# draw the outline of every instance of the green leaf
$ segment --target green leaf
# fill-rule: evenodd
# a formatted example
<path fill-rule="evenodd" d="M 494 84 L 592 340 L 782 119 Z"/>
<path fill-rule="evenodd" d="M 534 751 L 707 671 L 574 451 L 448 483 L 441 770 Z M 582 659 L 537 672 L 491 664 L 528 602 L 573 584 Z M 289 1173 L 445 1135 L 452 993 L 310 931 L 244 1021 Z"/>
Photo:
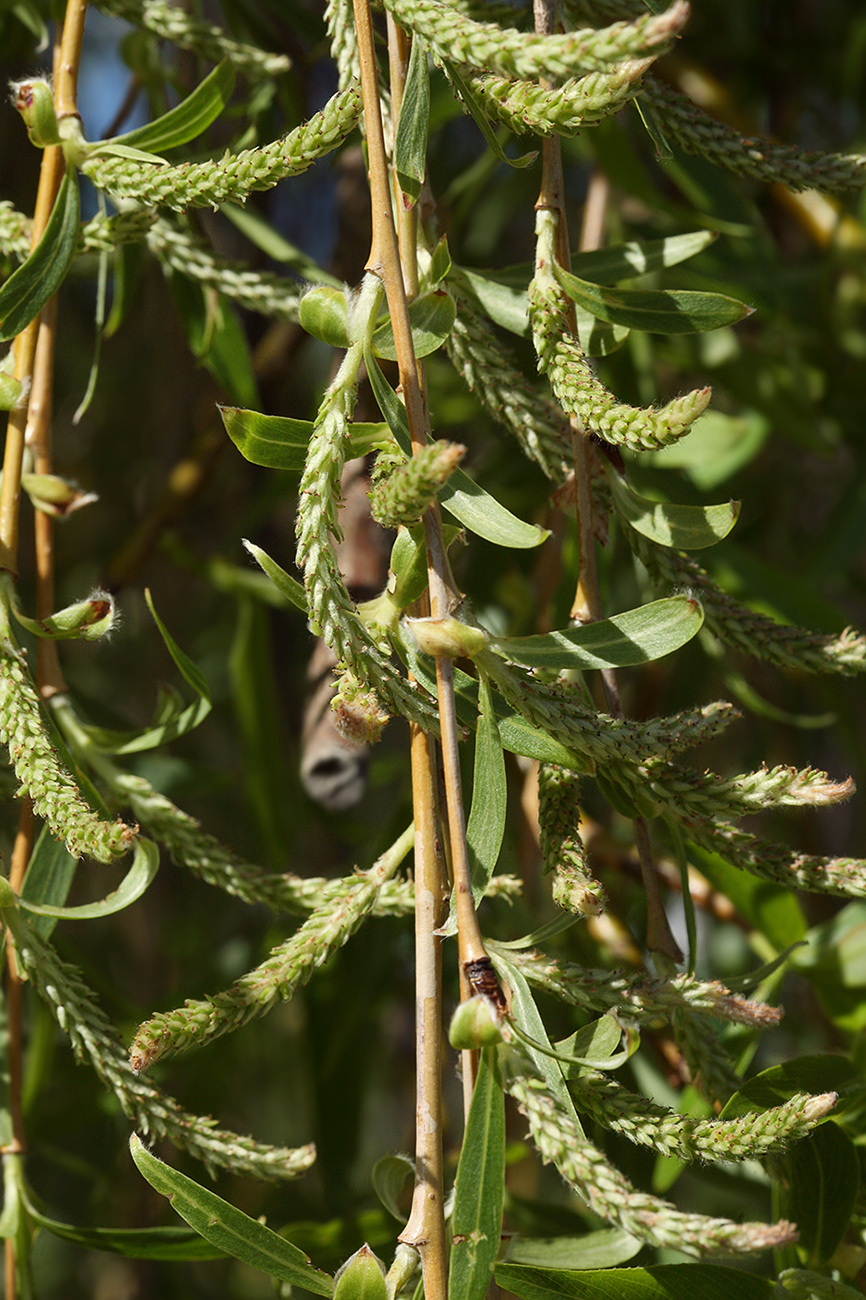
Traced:
<path fill-rule="evenodd" d="M 157 613 L 149 589 L 145 589 L 145 597 L 148 607 L 165 645 L 178 669 L 186 682 L 201 699 L 210 705 L 209 687 L 205 676 L 173 639 Z"/>
<path fill-rule="evenodd" d="M 571 259 L 571 270 L 573 274 L 598 285 L 608 285 L 679 264 L 694 256 L 716 240 L 714 231 L 702 230 L 655 240 L 626 242 L 601 249 L 575 253 Z"/>
<path fill-rule="evenodd" d="M 602 1068 L 602 1063 L 611 1059 L 618 1052 L 623 1034 L 623 1028 L 613 1015 L 608 1013 L 573 1033 L 567 1038 L 555 1043 L 555 1050 L 562 1057 L 582 1058 L 599 1063 L 594 1068 Z M 575 1063 L 566 1066 L 565 1075 L 570 1078 L 578 1077 L 586 1067 Z"/>
<path fill-rule="evenodd" d="M 794 892 L 731 866 L 719 854 L 712 854 L 690 843 L 688 850 L 689 861 L 705 876 L 719 893 L 729 899 L 740 914 L 779 951 L 806 935 L 807 924 L 800 902 Z"/>
<path fill-rule="evenodd" d="M 593 1270 L 584 1272 L 565 1269 L 531 1267 L 506 1262 L 496 1265 L 495 1277 L 500 1286 L 526 1300 L 732 1300 L 774 1300 L 774 1281 L 730 1267 L 700 1264 L 668 1265 L 646 1268 Z"/>
<path fill-rule="evenodd" d="M 492 941 L 488 941 L 490 957 L 501 980 L 511 987 L 511 1018 L 529 1041 L 524 1041 L 523 1048 L 539 1074 L 546 1082 L 550 1091 L 559 1103 L 569 1114 L 579 1132 L 584 1133 L 566 1084 L 563 1067 L 555 1058 L 555 1052 L 527 982 L 522 973 Z M 549 1050 L 541 1052 L 532 1043 L 540 1043 Z"/>
<path fill-rule="evenodd" d="M 139 1171 L 156 1191 L 169 1198 L 173 1209 L 201 1236 L 224 1253 L 262 1270 L 270 1276 L 303 1288 L 317 1295 L 331 1296 L 334 1288 L 333 1279 L 312 1265 L 304 1253 L 267 1227 L 156 1158 L 145 1147 L 134 1133 L 130 1139 L 130 1152 Z"/>
<path fill-rule="evenodd" d="M 643 1243 L 621 1229 L 602 1229 L 577 1235 L 548 1238 L 512 1238 L 503 1262 L 544 1267 L 550 1269 L 605 1269 L 614 1267 L 631 1259 L 643 1248 Z"/>
<path fill-rule="evenodd" d="M 234 304 L 225 296 L 208 287 L 200 285 L 179 272 L 172 270 L 167 275 L 170 291 L 192 352 L 217 380 L 232 401 L 244 406 L 255 406 L 258 402 L 258 393 L 248 338 L 242 327 Z"/>
<path fill-rule="evenodd" d="M 491 645 L 502 657 L 531 668 L 568 669 L 582 670 L 632 666 L 657 659 L 679 648 L 693 638 L 703 623 L 703 612 L 698 602 L 687 595 L 657 601 L 595 623 L 536 636 L 497 639 Z"/>
<path fill-rule="evenodd" d="M 324 270 L 310 257 L 281 236 L 268 221 L 263 218 L 251 207 L 243 208 L 235 204 L 220 204 L 220 211 L 257 247 L 273 260 L 290 267 L 308 282 L 342 288 L 342 281 Z"/>
<path fill-rule="evenodd" d="M 64 905 L 79 863 L 69 853 L 64 844 L 54 838 L 47 827 L 43 826 L 29 861 L 20 892 L 21 903 L 47 904 L 59 907 Z M 44 938 L 48 938 L 56 925 L 56 918 L 49 916 L 34 916 L 30 926 Z"/>
<path fill-rule="evenodd" d="M 417 359 L 430 355 L 440 347 L 451 332 L 454 322 L 456 311 L 453 298 L 445 289 L 437 287 L 430 292 L 413 300 L 408 307 L 414 352 Z M 395 362 L 397 357 L 392 324 L 389 320 L 374 331 L 372 343 L 376 355 Z"/>
<path fill-rule="evenodd" d="M 141 1229 L 81 1228 L 50 1219 L 28 1207 L 28 1215 L 38 1226 L 56 1237 L 87 1249 L 112 1253 L 132 1259 L 145 1259 L 174 1262 L 225 1258 L 225 1252 L 210 1244 L 190 1228 L 167 1226 Z"/>
<path fill-rule="evenodd" d="M 289 575 L 259 547 L 246 539 L 242 539 L 246 549 L 255 560 L 277 589 L 287 600 L 303 612 L 307 612 L 306 595 L 303 586 Z"/>
<path fill-rule="evenodd" d="M 665 469 L 680 468 L 686 471 L 691 480 L 700 491 L 711 491 L 753 460 L 770 434 L 770 422 L 762 415 L 753 411 L 740 416 L 729 416 L 717 411 L 708 411 L 698 418 L 685 436 L 674 443 L 655 451 L 642 454 L 642 462 Z"/>
<path fill-rule="evenodd" d="M 847 1057 L 837 1054 L 826 1053 L 818 1055 L 804 1056 L 778 1066 L 770 1067 L 747 1081 L 727 1102 L 720 1115 L 721 1119 L 734 1119 L 744 1114 L 760 1113 L 779 1105 L 801 1092 L 817 1095 L 834 1090 L 843 1098 L 845 1093 L 860 1086 L 861 1081 L 857 1069 Z"/>
<path fill-rule="evenodd" d="M 684 550 L 702 549 L 714 545 L 731 531 L 739 517 L 740 503 L 736 501 L 703 507 L 651 501 L 637 494 L 611 466 L 608 476 L 617 513 L 642 535 L 664 546 Z"/>
<path fill-rule="evenodd" d="M 406 78 L 394 146 L 394 166 L 403 196 L 404 205 L 409 209 L 418 201 L 425 177 L 430 100 L 428 61 L 426 48 L 420 40 L 413 40 L 409 66 Z"/>
<path fill-rule="evenodd" d="M 139 838 L 136 842 L 134 857 L 130 868 L 119 886 L 102 900 L 92 903 L 69 907 L 36 902 L 22 896 L 19 900 L 21 907 L 40 916 L 68 920 L 87 920 L 110 915 L 124 910 L 141 897 L 154 879 L 159 867 L 160 857 L 158 847 L 148 839 Z"/>
<path fill-rule="evenodd" d="M 852 1139 L 831 1121 L 816 1128 L 787 1152 L 785 1160 L 787 1178 L 786 1213 L 799 1227 L 798 1249 L 809 1268 L 827 1265 L 846 1236 L 851 1216 L 857 1202 L 860 1186 L 860 1160 Z"/>
<path fill-rule="evenodd" d="M 446 75 L 463 103 L 468 113 L 472 117 L 489 147 L 500 160 L 515 168 L 523 168 L 534 162 L 538 155 L 538 150 L 513 158 L 506 154 L 497 136 L 489 124 L 485 111 L 481 103 L 457 71 L 453 64 L 446 64 L 445 69 Z"/>
<path fill-rule="evenodd" d="M 220 115 L 228 102 L 235 84 L 235 69 L 228 60 L 223 60 L 190 95 L 175 107 L 148 124 L 100 143 L 97 152 L 102 153 L 103 145 L 131 147 L 151 154 L 172 149 L 191 141 L 207 129 Z"/>
<path fill-rule="evenodd" d="M 457 520 L 471 531 L 500 546 L 522 549 L 538 546 L 550 533 L 546 530 L 526 523 L 512 514 L 458 468 L 439 492 L 439 503 Z M 406 455 L 411 455 L 411 441 L 405 407 L 391 388 L 369 349 L 365 349 L 365 362 L 371 386 L 379 406 L 397 442 Z"/>
<path fill-rule="evenodd" d="M 406 1214 L 400 1203 L 400 1197 L 409 1179 L 415 1177 L 415 1167 L 413 1161 L 406 1155 L 389 1155 L 377 1160 L 372 1171 L 372 1184 L 375 1192 L 385 1209 L 397 1220 L 403 1224 L 406 1220 Z"/>
<path fill-rule="evenodd" d="M 724 295 L 697 291 L 635 290 L 604 288 L 574 276 L 555 264 L 554 273 L 560 285 L 570 297 L 586 311 L 606 322 L 650 332 L 673 334 L 701 332 L 735 324 L 752 313 L 753 309 L 739 301 Z"/>
<path fill-rule="evenodd" d="M 79 236 L 80 199 L 77 174 L 69 167 L 64 176 L 42 238 L 26 260 L 8 278 L 0 289 L 0 342 L 14 338 L 39 314 L 64 280 L 75 253 Z"/>
<path fill-rule="evenodd" d="M 810 930 L 806 936 L 808 943 L 792 954 L 791 964 L 808 978 L 827 1013 L 836 1024 L 852 1033 L 858 1033 L 866 1024 L 866 903 L 858 900 L 848 904 L 835 916 Z"/>
<path fill-rule="evenodd" d="M 366 1243 L 345 1264 L 339 1272 L 334 1293 L 334 1300 L 388 1300 L 388 1294 L 382 1265 Z"/>
<path fill-rule="evenodd" d="M 314 426 L 313 422 L 266 414 L 231 406 L 217 406 L 226 430 L 233 443 L 249 462 L 263 467 L 302 472 Z M 349 456 L 361 456 L 390 442 L 388 425 L 381 423 L 359 423 L 350 425 Z"/>
<path fill-rule="evenodd" d="M 455 1197 L 452 1218 L 453 1243 L 449 1267 L 448 1300 L 483 1300 L 488 1288 L 500 1245 L 505 1171 L 505 1125 L 503 1092 L 496 1064 L 496 1048 L 487 1048 L 481 1052 L 455 1183 Z"/>
<path fill-rule="evenodd" d="M 528 314 L 528 287 L 531 276 L 531 267 L 522 268 L 526 276 L 515 284 L 509 272 L 503 273 L 500 279 L 494 271 L 482 273 L 462 267 L 452 266 L 451 277 L 458 287 L 468 289 L 494 323 L 514 334 L 523 337 L 529 337 L 531 332 Z"/>

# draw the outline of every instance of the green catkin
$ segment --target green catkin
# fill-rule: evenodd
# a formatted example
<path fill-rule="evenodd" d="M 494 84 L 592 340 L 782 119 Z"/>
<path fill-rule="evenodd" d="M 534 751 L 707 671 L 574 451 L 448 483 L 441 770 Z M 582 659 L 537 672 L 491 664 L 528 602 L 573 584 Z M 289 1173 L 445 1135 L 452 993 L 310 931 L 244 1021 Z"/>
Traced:
<path fill-rule="evenodd" d="M 413 525 L 419 521 L 466 453 L 466 447 L 459 444 L 436 441 L 429 443 L 408 459 L 400 455 L 396 457 L 389 453 L 380 453 L 373 468 L 371 490 L 368 494 L 374 519 L 387 529 Z"/>
<path fill-rule="evenodd" d="M 44 819 L 53 835 L 64 843 L 73 858 L 87 856 L 105 864 L 125 855 L 133 846 L 138 829 L 121 821 L 107 822 L 89 807 L 70 773 L 62 763 L 48 735 L 38 694 L 19 652 L 7 638 L 0 642 L 0 740 L 8 749 L 15 773 L 20 783 L 19 795 L 29 795 L 37 815 Z"/>
<path fill-rule="evenodd" d="M 663 52 L 684 26 L 690 10 L 686 0 L 678 0 L 660 15 L 646 13 L 631 23 L 616 23 L 603 29 L 587 28 L 559 35 L 541 36 L 474 20 L 440 0 L 386 0 L 386 6 L 401 26 L 421 37 L 438 60 L 483 70 L 505 78 L 565 80 L 590 71 L 608 70 L 612 64 Z"/>
<path fill-rule="evenodd" d="M 228 58 L 237 69 L 254 79 L 277 76 L 289 69 L 290 61 L 286 55 L 268 52 L 234 39 L 217 27 L 188 13 L 185 9 L 166 0 L 96 0 L 100 9 L 151 32 L 183 49 L 190 50 L 215 63 Z"/>
<path fill-rule="evenodd" d="M 549 1094 L 546 1083 L 520 1071 L 519 1061 L 506 1086 L 528 1121 L 531 1136 L 545 1162 L 550 1162 L 594 1213 L 649 1245 L 674 1248 L 696 1258 L 750 1254 L 796 1240 L 796 1228 L 785 1220 L 773 1225 L 726 1220 L 678 1211 L 669 1202 L 638 1191 L 582 1134 L 573 1117 Z"/>
<path fill-rule="evenodd" d="M 221 1167 L 239 1174 L 274 1180 L 293 1179 L 307 1170 L 315 1159 L 315 1148 L 309 1145 L 293 1149 L 261 1145 L 249 1137 L 218 1129 L 213 1118 L 186 1113 L 172 1096 L 163 1094 L 133 1073 L 124 1047 L 93 993 L 75 967 L 63 961 L 51 944 L 42 938 L 26 921 L 17 908 L 4 908 L 3 917 L 12 933 L 21 970 L 71 1042 L 76 1058 L 88 1061 L 107 1088 L 114 1093 L 124 1113 L 141 1133 L 152 1139 L 163 1137 L 204 1162 L 210 1173 Z"/>
<path fill-rule="evenodd" d="M 354 82 L 349 88 L 336 94 L 322 110 L 282 139 L 262 147 L 243 150 L 224 159 L 195 164 L 187 163 L 175 167 L 97 156 L 84 162 L 81 169 L 97 187 L 121 199 L 136 199 L 149 207 L 166 207 L 178 211 L 230 202 L 243 203 L 252 192 L 271 188 L 281 179 L 301 174 L 318 158 L 334 150 L 357 125 L 361 114 L 360 89 Z"/>
<path fill-rule="evenodd" d="M 544 137 L 576 135 L 583 127 L 597 124 L 618 109 L 638 92 L 643 75 L 654 59 L 630 59 L 609 70 L 595 72 L 568 81 L 553 90 L 532 81 L 515 81 L 488 73 L 468 74 L 465 79 L 469 89 L 483 104 L 485 112 L 517 134 L 530 134 Z"/>
<path fill-rule="evenodd" d="M 578 828 L 581 814 L 579 799 L 580 783 L 577 775 L 553 764 L 540 764 L 538 777 L 540 845 L 544 870 L 553 874 L 552 890 L 554 901 L 565 910 L 581 915 L 595 915 L 603 909 L 606 901 L 603 888 L 593 877 L 589 868 L 585 847 Z"/>

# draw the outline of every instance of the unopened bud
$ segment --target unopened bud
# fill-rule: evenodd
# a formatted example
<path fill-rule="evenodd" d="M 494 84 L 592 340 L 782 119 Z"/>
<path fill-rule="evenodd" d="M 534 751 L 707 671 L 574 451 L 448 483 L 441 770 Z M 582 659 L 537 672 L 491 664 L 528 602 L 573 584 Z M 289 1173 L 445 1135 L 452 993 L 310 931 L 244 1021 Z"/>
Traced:
<path fill-rule="evenodd" d="M 454 1048 L 460 1050 L 473 1050 L 493 1045 L 504 1040 L 499 1016 L 490 1000 L 482 995 L 477 995 L 459 1004 L 453 1015 L 449 1028 L 449 1041 Z"/>
<path fill-rule="evenodd" d="M 321 285 L 310 290 L 301 300 L 299 308 L 299 321 L 303 329 L 309 334 L 333 347 L 344 349 L 349 346 L 347 321 L 348 315 L 348 306 L 345 293 L 336 287 Z"/>
<path fill-rule="evenodd" d="M 474 657 L 487 646 L 489 637 L 483 629 L 470 626 L 451 617 L 441 618 L 428 618 L 406 619 L 405 623 L 422 653 L 437 657 L 453 658 Z"/>
<path fill-rule="evenodd" d="M 73 639 L 96 640 L 109 632 L 115 620 L 115 610 L 113 597 L 105 591 L 96 591 L 87 599 L 74 603 L 44 620 L 34 620 L 15 612 L 18 622 L 34 635 L 44 639 Z"/>
<path fill-rule="evenodd" d="M 334 1300 L 387 1300 L 384 1266 L 365 1243 L 342 1267 L 337 1273 Z"/>
<path fill-rule="evenodd" d="M 98 500 L 96 494 L 84 491 L 75 484 L 56 475 L 42 474 L 23 474 L 21 479 L 22 487 L 26 492 L 35 508 L 54 517 L 65 517 L 84 506 Z"/>
<path fill-rule="evenodd" d="M 25 385 L 13 376 L 0 371 L 0 410 L 11 411 L 18 405 L 25 391 Z"/>
<path fill-rule="evenodd" d="M 42 78 L 13 83 L 11 87 L 14 105 L 25 123 L 31 142 L 36 146 L 42 148 L 60 143 L 60 137 L 50 84 Z"/>

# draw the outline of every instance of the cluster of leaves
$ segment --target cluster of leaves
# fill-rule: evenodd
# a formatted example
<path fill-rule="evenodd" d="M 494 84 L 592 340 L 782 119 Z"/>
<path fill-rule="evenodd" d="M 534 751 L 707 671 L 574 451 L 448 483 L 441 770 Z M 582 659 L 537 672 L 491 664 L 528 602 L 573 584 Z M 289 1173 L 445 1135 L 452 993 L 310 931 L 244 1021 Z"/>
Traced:
<path fill-rule="evenodd" d="M 455 217 L 444 239 L 430 216 L 420 234 L 418 292 L 409 309 L 415 357 L 430 359 L 432 406 L 458 391 L 511 439 L 484 488 L 473 477 L 474 446 L 442 440 L 413 458 L 407 413 L 387 373 L 398 349 L 376 274 L 349 290 L 236 206 L 337 150 L 363 122 L 352 7 L 333 0 L 326 19 L 340 84 L 324 108 L 273 141 L 236 140 L 231 151 L 205 160 L 186 149 L 231 110 L 236 73 L 246 78 L 246 106 L 283 67 L 245 11 L 246 42 L 154 1 L 105 7 L 218 65 L 182 102 L 146 127 L 91 144 L 74 118 L 56 123 L 47 86 L 21 82 L 16 97 L 36 146 L 62 145 L 67 171 L 42 241 L 28 254 L 26 216 L 0 209 L 0 252 L 16 266 L 0 287 L 0 338 L 14 339 L 93 252 L 114 263 L 117 326 L 128 309 L 122 286 L 135 249 L 145 246 L 174 281 L 190 343 L 229 396 L 219 413 L 232 444 L 297 503 L 296 578 L 254 540 L 244 543 L 264 576 L 212 563 L 213 585 L 302 612 L 345 671 L 338 702 L 354 738 L 376 741 L 389 713 L 438 734 L 435 659 L 452 659 L 457 715 L 474 752 L 467 834 L 475 900 L 520 889 L 496 871 L 515 857 L 508 829 L 508 753 L 538 762 L 540 848 L 559 915 L 521 902 L 488 952 L 511 1001 L 504 1022 L 470 1030 L 484 1046 L 455 1180 L 449 1288 L 453 1300 L 480 1300 L 492 1278 L 520 1297 L 713 1295 L 724 1285 L 747 1297 L 848 1295 L 863 1261 L 859 1150 L 865 1081 L 857 1059 L 806 1054 L 746 1078 L 758 1042 L 780 1020 L 775 1000 L 787 960 L 811 981 L 841 1033 L 861 1028 L 856 951 L 863 906 L 855 902 L 810 931 L 793 889 L 854 898 L 866 893 L 866 863 L 828 851 L 807 852 L 741 829 L 742 817 L 841 802 L 853 785 L 785 759 L 730 778 L 704 771 L 688 752 L 720 738 L 737 714 L 725 700 L 695 706 L 685 690 L 669 714 L 632 719 L 599 707 L 582 675 L 640 668 L 701 638 L 705 676 L 731 650 L 795 674 L 853 675 L 866 668 L 866 638 L 847 630 L 815 633 L 773 616 L 798 605 L 763 574 L 766 613 L 741 601 L 735 577 L 756 575 L 738 550 L 703 566 L 691 552 L 715 553 L 738 520 L 738 503 L 706 504 L 699 495 L 749 463 L 774 422 L 797 405 L 782 363 L 802 341 L 780 333 L 753 359 L 735 329 L 755 304 L 778 312 L 782 290 L 756 278 L 756 211 L 706 164 L 787 188 L 841 192 L 861 184 L 863 158 L 745 140 L 652 70 L 686 26 L 689 7 L 571 0 L 566 33 L 536 36 L 526 13 L 438 0 L 388 0 L 387 10 L 414 41 L 392 160 L 403 204 L 428 203 L 426 183 Z M 19 897 L 5 886 L 0 905 L 19 968 L 63 1032 L 146 1137 L 164 1137 L 214 1168 L 288 1181 L 312 1165 L 312 1146 L 266 1146 L 193 1115 L 141 1074 L 162 1058 L 211 1043 L 296 994 L 370 918 L 411 913 L 412 879 L 397 877 L 412 841 L 405 830 L 363 872 L 329 880 L 266 870 L 225 846 L 162 791 L 138 756 L 190 735 L 212 709 L 208 682 L 150 608 L 163 641 L 195 700 L 167 697 L 147 727 L 96 726 L 67 692 L 43 704 L 12 629 L 15 616 L 29 637 L 93 639 L 113 625 L 113 603 L 100 592 L 46 620 L 26 619 L 12 581 L 3 582 L 0 731 L 18 784 L 44 823 Z M 126 1046 L 93 991 L 52 942 L 55 924 L 123 914 L 155 880 L 159 846 L 208 885 L 301 922 L 255 966 L 218 992 L 148 1018 Z M 36 1230 L 120 1255 L 177 1261 L 231 1256 L 310 1293 L 391 1296 L 414 1285 L 415 1257 L 398 1249 L 387 1278 L 365 1247 L 336 1280 L 289 1240 L 156 1158 L 133 1136 L 132 1160 L 191 1228 L 77 1229 L 44 1212 L 17 1153 L 9 1156 L 2 1227 L 25 1262 Z M 473 265 L 471 236 L 483 223 L 483 189 L 496 168 L 498 197 L 520 192 L 536 153 L 512 157 L 497 124 L 526 136 L 571 140 L 641 206 L 638 233 L 562 262 L 562 212 L 539 206 L 533 259 L 487 271 Z M 612 538 L 601 575 L 607 603 L 627 611 L 579 627 L 567 623 L 568 578 L 554 572 L 553 616 L 527 596 L 526 561 L 553 548 L 548 527 L 527 520 L 556 488 L 568 500 L 576 436 L 587 439 L 594 533 Z M 312 419 L 261 412 L 236 308 L 292 323 L 342 356 Z M 611 969 L 614 946 L 599 929 L 563 938 L 576 916 L 630 920 L 632 841 L 679 865 L 689 952 L 685 973 L 649 915 L 653 971 L 636 952 L 633 970 Z M 347 458 L 376 456 L 375 515 L 398 532 L 381 596 L 357 605 L 338 567 L 340 480 Z M 744 984 L 700 976 L 693 868 L 736 908 L 764 964 Z M 434 500 L 454 523 L 447 542 L 473 534 L 465 559 L 453 558 L 471 597 L 444 620 L 411 617 L 428 583 L 422 520 Z M 506 1192 L 505 1094 L 520 1106 L 536 1150 L 576 1193 L 566 1213 Z M 709 1193 L 700 1214 L 664 1198 L 691 1162 L 744 1162 L 736 1213 Z M 190 211 L 219 207 L 262 252 L 283 261 L 310 284 L 216 254 Z M 107 862 L 134 851 L 121 885 L 99 902 L 69 905 L 77 857 Z M 486 152 L 454 176 L 430 127 L 450 131 L 459 108 L 480 127 Z M 674 388 L 709 365 L 718 371 L 726 411 L 712 410 L 706 385 L 655 407 L 652 374 L 668 370 Z M 611 116 L 634 99 L 656 149 L 674 153 L 661 182 L 648 176 L 632 131 Z M 773 1247 L 776 1267 L 758 1275 L 707 1263 L 670 1268 L 671 1249 L 694 1259 L 756 1254 Z M 407 1162 L 387 1159 L 376 1168 L 377 1190 L 396 1219 Z M 672 1054 L 691 1086 L 676 1095 L 640 1043 L 642 1033 Z M 726 660 L 727 684 L 745 706 L 790 720 Z M 81 226 L 78 172 L 118 205 Z M 607 826 L 617 870 L 598 875 L 606 851 L 577 830 L 588 809 Z M 774 1188 L 774 1223 L 741 1220 L 743 1194 L 762 1216 L 765 1186 Z M 354 421 L 360 381 L 365 374 L 381 419 Z M 537 468 L 519 491 L 518 448 Z M 30 475 L 33 504 L 44 509 L 48 486 Z M 675 265 L 691 288 L 662 288 Z M 502 1253 L 502 1209 L 517 1233 Z M 39 10 L 24 2 L 19 19 L 37 29 Z M 810 411 L 793 411 L 810 438 Z M 12 382 L 7 407 L 27 398 Z M 744 299 L 717 290 L 731 279 Z"/>

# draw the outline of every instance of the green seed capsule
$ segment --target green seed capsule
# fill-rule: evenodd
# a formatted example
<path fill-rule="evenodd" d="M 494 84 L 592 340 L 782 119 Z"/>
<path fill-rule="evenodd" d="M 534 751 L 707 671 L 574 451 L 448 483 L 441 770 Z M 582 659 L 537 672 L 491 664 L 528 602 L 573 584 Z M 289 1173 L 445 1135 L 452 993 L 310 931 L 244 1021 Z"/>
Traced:
<path fill-rule="evenodd" d="M 347 318 L 349 313 L 345 292 L 332 286 L 317 286 L 304 295 L 300 303 L 299 312 L 299 320 L 302 327 L 306 332 L 333 347 L 346 349 L 349 345 Z"/>

